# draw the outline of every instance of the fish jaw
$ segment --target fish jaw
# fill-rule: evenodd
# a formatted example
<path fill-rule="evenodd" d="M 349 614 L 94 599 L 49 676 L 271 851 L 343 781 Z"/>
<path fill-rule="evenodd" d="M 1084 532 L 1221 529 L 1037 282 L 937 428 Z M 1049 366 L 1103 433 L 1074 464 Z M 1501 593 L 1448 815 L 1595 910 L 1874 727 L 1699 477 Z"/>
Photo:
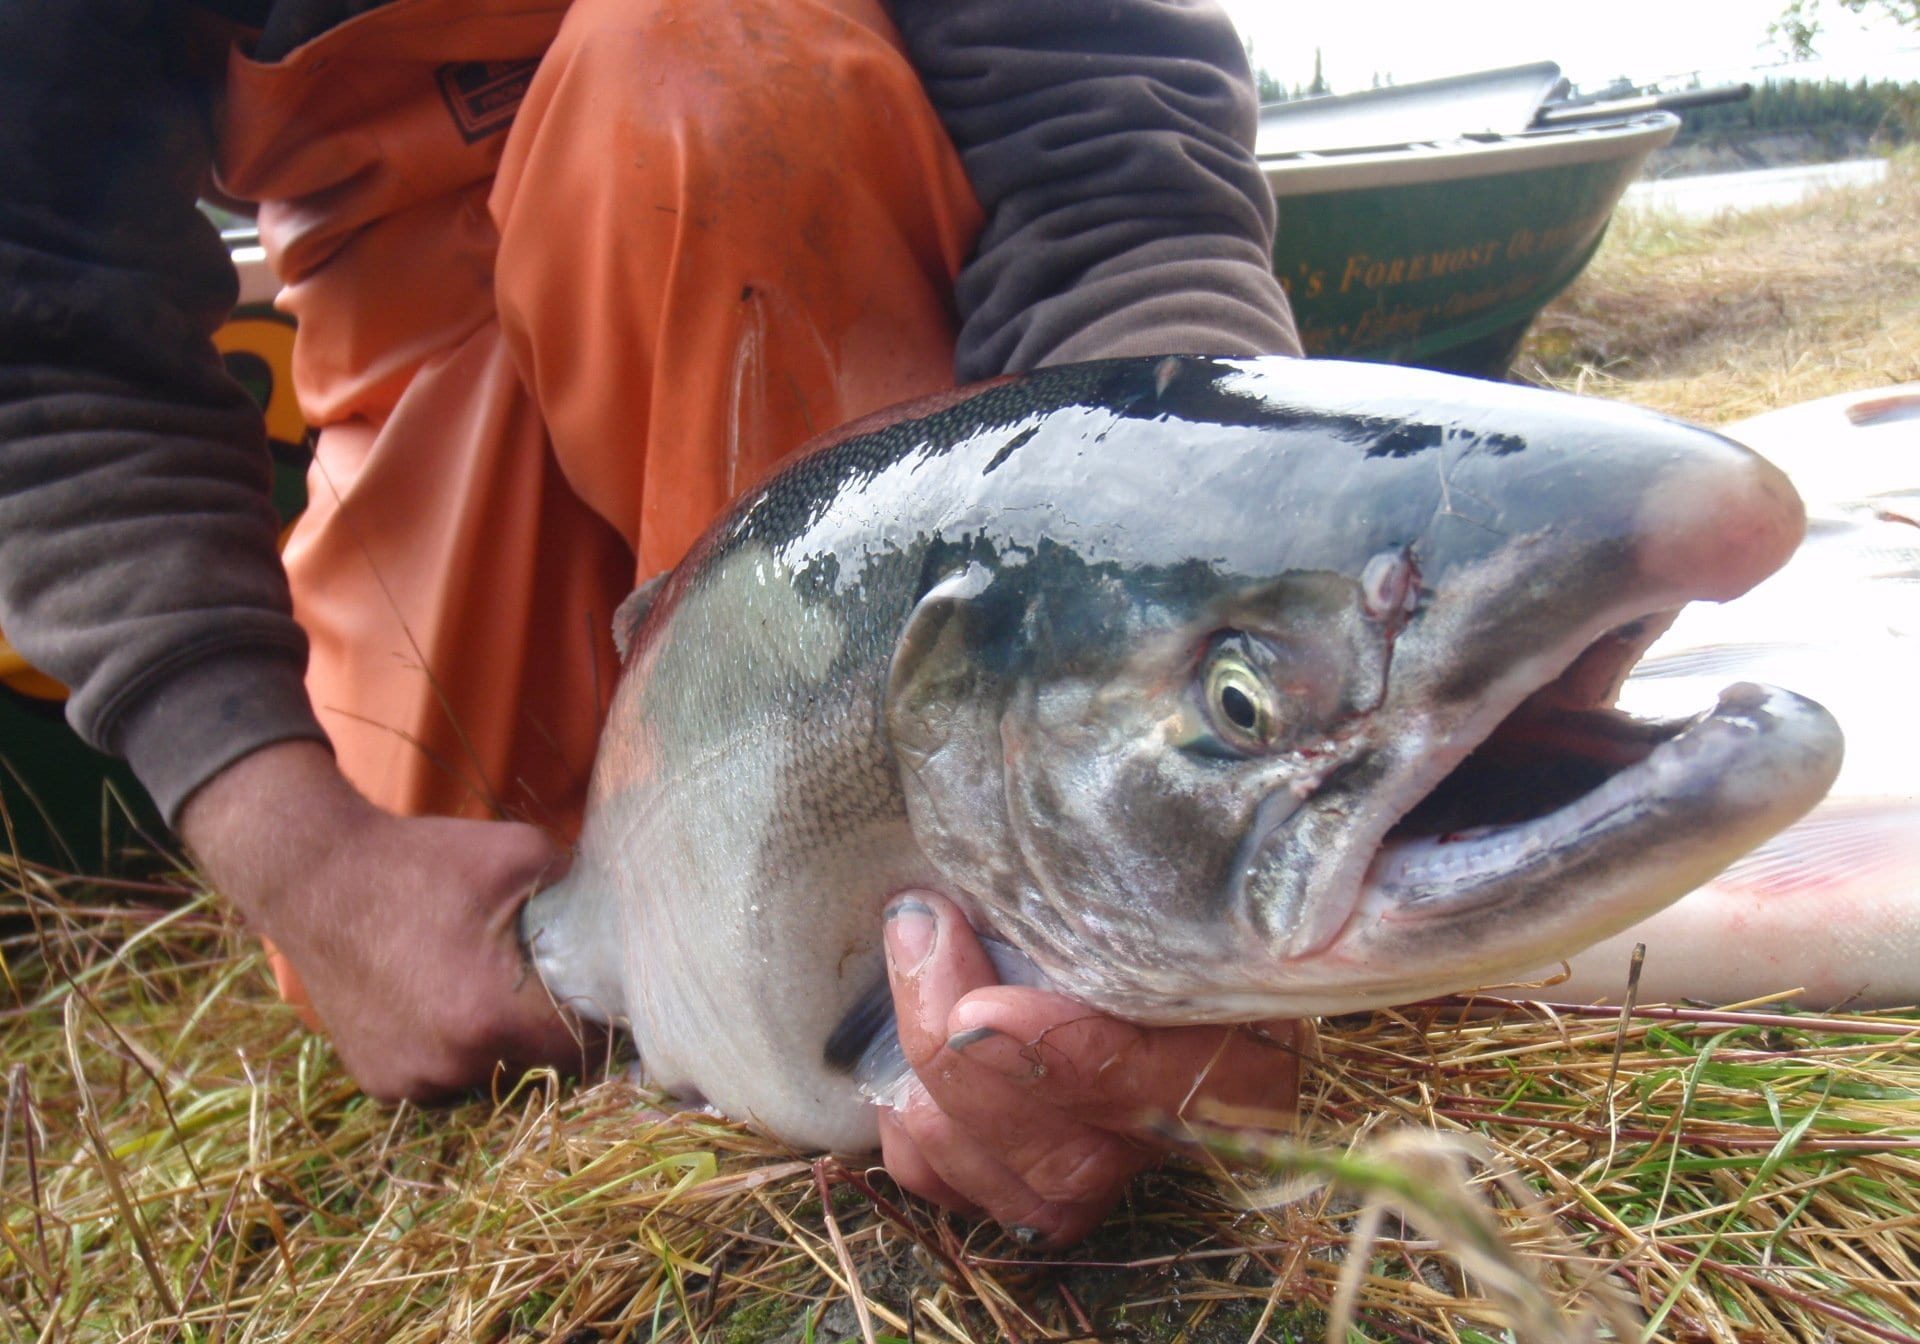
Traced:
<path fill-rule="evenodd" d="M 1920 788 L 1913 769 L 1912 687 L 1920 682 L 1920 500 L 1914 465 L 1920 452 L 1920 384 L 1848 394 L 1774 411 L 1723 430 L 1785 469 L 1808 502 L 1808 538 L 1783 569 L 1731 607 L 1690 609 L 1653 645 L 1622 692 L 1621 704 L 1638 714 L 1673 714 L 1699 703 L 1702 688 L 1738 678 L 1784 684 L 1821 701 L 1849 734 L 1846 759 L 1832 792 L 1808 816 L 1744 856 L 1702 889 L 1571 960 L 1571 978 L 1541 991 L 1560 1001 L 1621 1000 L 1634 946 L 1646 947 L 1637 982 L 1639 1001 L 1744 1002 L 1791 992 L 1801 1006 L 1821 1010 L 1914 1006 L 1920 992 Z"/>
<path fill-rule="evenodd" d="M 1748 683 L 1727 688 L 1715 706 L 1590 791 L 1537 819 L 1468 832 L 1388 841 L 1373 855 L 1350 917 L 1326 946 L 1288 967 L 1288 979 L 1305 975 L 1340 987 L 1313 993 L 1313 1012 L 1346 1011 L 1495 983 L 1608 937 L 1675 901 L 1812 808 L 1832 784 L 1842 756 L 1840 727 L 1821 706 L 1789 692 Z"/>

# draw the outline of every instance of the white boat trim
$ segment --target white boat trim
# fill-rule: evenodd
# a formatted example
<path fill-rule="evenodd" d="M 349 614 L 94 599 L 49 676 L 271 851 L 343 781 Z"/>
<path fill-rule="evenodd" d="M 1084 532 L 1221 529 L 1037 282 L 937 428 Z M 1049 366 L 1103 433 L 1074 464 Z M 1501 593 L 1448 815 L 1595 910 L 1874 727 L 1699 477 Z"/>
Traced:
<path fill-rule="evenodd" d="M 1671 141 L 1681 125 L 1677 115 L 1657 112 L 1618 121 L 1497 136 L 1470 136 L 1389 146 L 1262 155 L 1259 164 L 1277 198 L 1453 181 L 1620 159 L 1650 153 Z"/>
<path fill-rule="evenodd" d="M 239 240 L 229 235 L 229 255 L 238 273 L 240 282 L 239 306 L 271 304 L 282 287 L 267 262 L 265 249 L 256 242 Z M 241 236 L 250 240 L 251 234 Z"/>

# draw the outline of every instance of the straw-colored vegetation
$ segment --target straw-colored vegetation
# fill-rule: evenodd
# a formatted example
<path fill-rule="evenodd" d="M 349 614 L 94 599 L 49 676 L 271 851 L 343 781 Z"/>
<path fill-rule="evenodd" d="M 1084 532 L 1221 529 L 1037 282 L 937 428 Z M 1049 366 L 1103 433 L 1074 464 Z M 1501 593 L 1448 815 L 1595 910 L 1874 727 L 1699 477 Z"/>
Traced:
<path fill-rule="evenodd" d="M 1089 1247 L 1052 1258 L 903 1198 L 880 1172 L 815 1161 L 698 1113 L 662 1114 L 625 1082 L 526 1082 L 497 1097 L 432 1112 L 370 1105 L 273 996 L 257 953 L 218 905 L 183 882 L 93 884 L 0 863 L 0 1341 L 462 1340 L 511 1342 L 917 1340 L 1311 1340 L 1568 1341 L 1642 1337 L 1705 1344 L 1920 1341 L 1920 1017 L 1640 1009 L 1634 1015 L 1503 1003 L 1447 1004 L 1324 1024 L 1299 1130 L 1219 1129 L 1210 1148 L 1147 1178 Z M 1535 373 L 1717 422 L 1832 390 L 1920 376 L 1920 186 L 1908 163 L 1882 193 L 1698 229 L 1631 220 L 1530 348 Z"/>
<path fill-rule="evenodd" d="M 1297 1139 L 1225 1130 L 1219 1152 L 1147 1179 L 1092 1246 L 1053 1260 L 904 1200 L 881 1174 L 808 1159 L 700 1114 L 661 1115 L 627 1084 L 525 1084 L 501 1097 L 433 1113 L 369 1105 L 273 997 L 256 954 L 218 908 L 181 887 L 91 889 L 29 870 L 8 883 L 7 1007 L 0 1019 L 5 1084 L 0 1283 L 8 1340 L 629 1340 L 988 1339 L 1297 1340 L 1322 1338 L 1329 1311 L 1352 1310 L 1358 1339 L 1574 1341 L 1637 1334 L 1679 1341 L 1920 1339 L 1920 1020 L 1643 1010 L 1624 1026 L 1613 1012 L 1447 1005 L 1329 1025 Z"/>
<path fill-rule="evenodd" d="M 1629 400 L 1701 422 L 1719 424 L 1840 391 L 1920 380 L 1920 151 L 1909 149 L 1893 157 L 1883 185 L 1828 193 L 1803 204 L 1694 222 L 1632 210 L 1620 212 L 1592 267 L 1537 322 L 1519 361 L 1521 375 L 1560 388 Z"/>

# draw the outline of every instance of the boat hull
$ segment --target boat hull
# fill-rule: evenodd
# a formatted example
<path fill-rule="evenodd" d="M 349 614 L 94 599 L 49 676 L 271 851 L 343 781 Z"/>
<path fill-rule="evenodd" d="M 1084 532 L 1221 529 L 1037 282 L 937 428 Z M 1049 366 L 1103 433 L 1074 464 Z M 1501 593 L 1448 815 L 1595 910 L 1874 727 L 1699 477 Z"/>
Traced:
<path fill-rule="evenodd" d="M 1415 365 L 1487 377 L 1504 376 L 1533 317 L 1580 273 L 1597 249 L 1617 204 L 1648 154 L 1671 139 L 1679 123 L 1670 113 L 1656 113 L 1609 124 L 1346 151 L 1310 151 L 1262 156 L 1262 166 L 1278 200 L 1274 267 L 1290 297 L 1307 354 Z"/>

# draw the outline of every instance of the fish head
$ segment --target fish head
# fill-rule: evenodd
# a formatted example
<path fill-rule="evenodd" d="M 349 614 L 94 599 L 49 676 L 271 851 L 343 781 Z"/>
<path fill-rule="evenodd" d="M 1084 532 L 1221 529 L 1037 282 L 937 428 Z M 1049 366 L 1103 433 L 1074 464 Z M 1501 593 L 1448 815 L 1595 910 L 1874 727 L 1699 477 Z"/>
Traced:
<path fill-rule="evenodd" d="M 968 543 L 930 556 L 928 582 L 893 655 L 886 714 L 917 841 L 981 924 L 1013 944 L 1063 990 L 1105 1010 L 1147 1021 L 1213 1021 L 1368 1008 L 1501 982 L 1620 931 L 1696 885 L 1818 801 L 1839 765 L 1839 730 L 1817 705 L 1771 688 L 1735 687 L 1687 723 L 1639 723 L 1608 708 L 1633 661 L 1686 601 L 1732 599 L 1784 562 L 1804 530 L 1802 505 L 1784 476 L 1752 452 L 1713 433 L 1619 405 L 1420 372 L 1319 361 L 1170 361 L 1134 371 L 1152 387 L 1106 398 L 1107 421 L 1054 416 L 995 466 L 998 515 L 1032 525 L 960 529 Z M 1085 462 L 1063 493 L 1061 461 Z"/>

